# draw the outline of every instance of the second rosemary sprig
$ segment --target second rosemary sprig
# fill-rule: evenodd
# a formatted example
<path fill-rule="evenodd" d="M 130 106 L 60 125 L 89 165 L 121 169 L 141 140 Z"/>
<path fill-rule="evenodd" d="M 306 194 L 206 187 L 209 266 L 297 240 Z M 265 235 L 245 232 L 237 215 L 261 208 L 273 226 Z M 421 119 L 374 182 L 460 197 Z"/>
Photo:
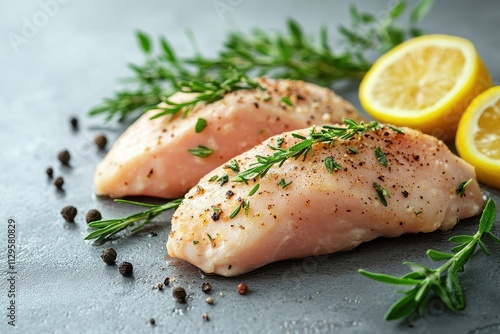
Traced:
<path fill-rule="evenodd" d="M 446 261 L 440 267 L 433 269 L 414 262 L 404 262 L 413 271 L 400 277 L 384 274 L 370 272 L 360 269 L 361 274 L 371 279 L 384 283 L 403 286 L 413 286 L 413 289 L 398 291 L 404 295 L 390 307 L 385 316 L 386 320 L 394 320 L 406 318 L 415 312 L 421 316 L 433 292 L 451 311 L 463 310 L 465 306 L 465 300 L 458 276 L 459 272 L 463 271 L 465 265 L 473 255 L 478 246 L 485 254 L 490 255 L 482 239 L 485 234 L 494 241 L 500 244 L 500 239 L 491 232 L 492 227 L 495 221 L 496 211 L 494 200 L 489 199 L 480 219 L 478 231 L 473 235 L 459 235 L 449 238 L 450 242 L 459 243 L 452 250 L 452 254 L 431 249 L 427 250 L 427 256 L 434 261 Z"/>
<path fill-rule="evenodd" d="M 84 240 L 100 240 L 107 239 L 116 234 L 139 222 L 142 222 L 132 229 L 133 232 L 141 228 L 145 225 L 149 223 L 155 218 L 163 212 L 178 207 L 184 198 L 179 198 L 160 205 L 157 205 L 118 199 L 114 201 L 117 202 L 150 208 L 148 210 L 131 215 L 127 217 L 95 221 L 91 222 L 88 226 L 94 230 L 86 236 Z"/>

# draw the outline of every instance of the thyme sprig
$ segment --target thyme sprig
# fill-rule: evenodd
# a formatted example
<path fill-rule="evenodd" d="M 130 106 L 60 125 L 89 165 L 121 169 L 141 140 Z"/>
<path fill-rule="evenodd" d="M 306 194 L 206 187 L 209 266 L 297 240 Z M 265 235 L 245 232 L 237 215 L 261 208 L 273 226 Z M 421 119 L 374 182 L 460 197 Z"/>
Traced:
<path fill-rule="evenodd" d="M 114 235 L 139 222 L 142 222 L 133 228 L 131 232 L 135 232 L 151 221 L 163 212 L 178 207 L 184 198 L 179 198 L 160 205 L 156 205 L 120 199 L 116 199 L 115 202 L 150 208 L 148 210 L 131 215 L 127 217 L 94 221 L 87 225 L 94 230 L 86 236 L 84 240 L 102 240 L 107 239 Z"/>
<path fill-rule="evenodd" d="M 406 30 L 398 23 L 407 7 L 408 0 L 399 0 L 391 6 L 383 17 L 367 12 L 359 11 L 355 5 L 350 7 L 351 27 L 339 26 L 338 48 L 334 51 L 330 43 L 329 30 L 323 26 L 320 30 L 316 39 L 307 36 L 297 21 L 289 19 L 285 32 L 271 32 L 259 28 L 250 33 L 234 32 L 229 34 L 217 56 L 212 58 L 203 56 L 194 46 L 195 55 L 191 57 L 179 57 L 165 37 L 160 37 L 156 54 L 154 53 L 156 45 L 148 35 L 142 32 L 136 34 L 138 45 L 147 58 L 143 65 L 129 64 L 129 68 L 133 71 L 133 77 L 126 79 L 128 83 L 135 84 L 135 89 L 125 89 L 117 92 L 113 97 L 107 98 L 101 104 L 90 111 L 90 115 L 105 115 L 107 120 L 115 118 L 122 120 L 131 115 L 150 109 L 162 101 L 168 102 L 171 95 L 177 91 L 192 91 L 201 95 L 186 105 L 172 103 L 156 116 L 166 115 L 190 109 L 195 104 L 201 102 L 209 103 L 217 100 L 220 95 L 239 88 L 233 86 L 229 90 L 222 84 L 234 74 L 233 70 L 253 76 L 265 76 L 279 78 L 299 79 L 328 86 L 340 80 L 361 78 L 371 66 L 370 58 L 374 54 L 381 54 L 401 43 L 405 39 L 423 34 L 417 27 L 418 22 L 423 18 L 432 6 L 434 0 L 419 0 L 410 12 L 408 27 Z M 242 82 L 238 82 L 238 87 L 246 87 Z"/>
<path fill-rule="evenodd" d="M 429 258 L 434 261 L 446 261 L 439 267 L 435 269 L 413 262 L 404 262 L 413 271 L 400 277 L 391 275 L 369 272 L 359 268 L 361 274 L 371 279 L 384 283 L 405 286 L 413 286 L 410 290 L 397 291 L 404 295 L 390 307 L 385 316 L 386 320 L 394 320 L 408 317 L 416 311 L 421 316 L 433 292 L 451 311 L 463 310 L 465 306 L 465 300 L 459 280 L 458 273 L 463 271 L 466 263 L 470 260 L 478 246 L 485 254 L 490 255 L 482 239 L 485 234 L 500 245 L 500 239 L 493 234 L 491 230 L 495 220 L 496 210 L 494 201 L 489 198 L 480 219 L 478 230 L 474 235 L 459 235 L 449 238 L 450 242 L 459 243 L 452 249 L 452 253 L 448 253 L 430 249 L 426 253 Z"/>
<path fill-rule="evenodd" d="M 297 159 L 302 158 L 304 161 L 310 153 L 312 156 L 312 149 L 315 144 L 324 143 L 331 145 L 338 139 L 345 140 L 353 137 L 357 135 L 362 135 L 366 132 L 371 130 L 375 131 L 381 128 L 377 121 L 366 123 L 362 121 L 358 123 L 354 120 L 345 117 L 342 122 L 347 126 L 343 127 L 323 125 L 318 132 L 313 126 L 308 137 L 293 133 L 292 136 L 300 140 L 299 142 L 286 149 L 269 145 L 267 146 L 275 152 L 271 155 L 267 156 L 256 155 L 257 162 L 250 164 L 250 168 L 237 174 L 233 181 L 236 182 L 246 182 L 258 177 L 264 177 L 274 165 L 282 166 L 284 162 L 290 159 Z"/>

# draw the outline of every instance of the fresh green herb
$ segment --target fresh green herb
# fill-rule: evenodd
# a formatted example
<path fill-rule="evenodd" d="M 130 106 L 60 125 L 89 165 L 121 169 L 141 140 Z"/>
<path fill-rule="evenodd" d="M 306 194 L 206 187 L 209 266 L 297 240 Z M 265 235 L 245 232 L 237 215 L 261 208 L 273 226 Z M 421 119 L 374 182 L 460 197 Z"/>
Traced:
<path fill-rule="evenodd" d="M 431 296 L 432 292 L 452 311 L 460 310 L 465 308 L 465 300 L 459 280 L 458 273 L 463 271 L 465 265 L 474 255 L 477 245 L 486 255 L 490 254 L 481 238 L 485 234 L 500 245 L 500 239 L 491 232 L 495 219 L 496 213 L 495 204 L 492 199 L 489 199 L 480 219 L 478 231 L 473 235 L 452 236 L 448 241 L 460 244 L 452 249 L 452 253 L 447 253 L 431 249 L 427 250 L 427 256 L 434 261 L 447 261 L 438 268 L 434 269 L 412 262 L 404 262 L 413 271 L 400 277 L 384 274 L 374 273 L 359 269 L 361 274 L 371 279 L 384 283 L 406 286 L 413 286 L 412 289 L 400 291 L 404 295 L 391 306 L 385 316 L 385 320 L 394 320 L 408 317 L 415 312 L 421 316 Z"/>
<path fill-rule="evenodd" d="M 291 106 L 289 107 L 293 106 L 293 105 L 290 99 L 289 98 L 284 96 L 284 97 L 281 98 L 281 102 L 288 106 Z"/>
<path fill-rule="evenodd" d="M 387 190 L 388 189 L 383 188 L 381 185 L 374 181 L 373 186 L 375 189 L 378 197 L 381 203 L 386 207 L 387 207 L 387 201 L 385 197 L 390 197 L 390 195 Z"/>
<path fill-rule="evenodd" d="M 224 168 L 228 168 L 232 170 L 233 172 L 237 173 L 241 170 L 240 169 L 238 162 L 234 159 L 228 163 L 228 164 L 224 166 Z"/>
<path fill-rule="evenodd" d="M 107 239 L 137 222 L 144 221 L 140 224 L 131 230 L 134 232 L 150 222 L 161 213 L 168 210 L 178 207 L 184 198 L 179 198 L 160 205 L 155 205 L 119 199 L 114 200 L 116 202 L 151 208 L 145 211 L 137 213 L 124 218 L 113 219 L 94 221 L 89 223 L 88 226 L 94 230 L 86 236 L 84 240 L 94 240 L 92 239 L 102 240 Z"/>
<path fill-rule="evenodd" d="M 208 182 L 212 182 L 217 180 L 219 178 L 218 175 L 213 175 L 208 181 Z"/>
<path fill-rule="evenodd" d="M 307 138 L 297 134 L 291 134 L 295 138 L 300 139 L 300 141 L 292 146 L 286 149 L 278 147 L 268 146 L 274 151 L 274 155 L 264 156 L 256 156 L 257 161 L 251 164 L 251 168 L 241 172 L 237 176 L 233 181 L 238 182 L 247 182 L 252 179 L 259 177 L 263 178 L 272 167 L 277 164 L 280 168 L 289 158 L 297 159 L 301 158 L 305 160 L 309 154 L 312 154 L 312 149 L 315 144 L 324 143 L 331 145 L 337 140 L 345 140 L 353 137 L 357 135 L 360 136 L 369 131 L 375 131 L 380 129 L 379 123 L 372 121 L 366 124 L 362 121 L 358 123 L 352 119 L 344 118 L 343 123 L 347 126 L 343 127 L 338 127 L 327 125 L 322 126 L 321 131 L 316 131 L 316 129 L 312 128 Z"/>
<path fill-rule="evenodd" d="M 248 194 L 249 198 L 251 196 L 259 189 L 260 185 L 258 182 L 257 184 L 255 184 L 253 188 L 252 188 Z"/>
<path fill-rule="evenodd" d="M 238 205 L 233 211 L 231 214 L 229 218 L 232 219 L 236 217 L 240 211 L 241 209 L 241 205 Z"/>
<path fill-rule="evenodd" d="M 195 156 L 201 157 L 204 158 L 210 156 L 213 152 L 213 150 L 201 145 L 197 146 L 199 147 L 188 149 L 188 152 Z"/>
<path fill-rule="evenodd" d="M 220 99 L 223 94 L 240 89 L 249 89 L 256 85 L 241 73 L 247 73 L 256 76 L 297 79 L 329 86 L 336 81 L 348 79 L 359 79 L 371 67 L 370 55 L 384 53 L 407 38 L 423 34 L 416 26 L 431 7 L 434 1 L 424 0 L 417 2 L 410 14 L 409 29 L 405 30 L 397 23 L 402 17 L 408 1 L 400 0 L 390 7 L 388 14 L 382 18 L 367 12 L 361 12 L 354 6 L 350 7 L 351 24 L 349 28 L 342 26 L 338 28 L 341 37 L 330 38 L 328 29 L 323 26 L 320 30 L 316 39 L 309 38 L 296 21 L 288 20 L 286 32 L 270 32 L 266 30 L 258 29 L 249 34 L 238 32 L 231 32 L 222 44 L 222 48 L 215 58 L 207 58 L 197 51 L 193 57 L 181 58 L 175 53 L 173 48 L 164 37 L 160 37 L 158 51 L 155 56 L 152 39 L 143 32 L 138 32 L 136 37 L 147 60 L 142 65 L 130 64 L 133 76 L 126 81 L 136 86 L 131 89 L 123 89 L 90 111 L 90 115 L 105 115 L 107 120 L 114 118 L 121 120 L 154 107 L 161 101 L 166 102 L 168 106 L 156 116 L 181 112 L 187 113 L 198 103 L 209 103 Z M 179 104 L 169 101 L 169 97 L 176 91 L 198 92 L 199 96 L 184 104 Z M 329 43 L 334 38 L 343 49 L 334 50 Z"/>
<path fill-rule="evenodd" d="M 248 215 L 250 207 L 250 201 L 248 200 L 244 200 L 243 204 L 244 212 L 245 215 Z"/>
<path fill-rule="evenodd" d="M 387 125 L 388 127 L 399 134 L 404 134 L 404 131 L 402 129 L 398 128 L 395 127 L 391 125 Z"/>
<path fill-rule="evenodd" d="M 338 163 L 331 157 L 326 157 L 324 161 L 325 166 L 328 172 L 331 173 L 334 171 L 337 171 L 342 169 L 342 166 Z"/>
<path fill-rule="evenodd" d="M 217 181 L 218 183 L 219 181 L 220 186 L 222 186 L 229 181 L 229 178 L 227 174 L 224 174 L 224 175 L 218 178 Z"/>
<path fill-rule="evenodd" d="M 287 182 L 289 183 L 287 183 L 283 178 L 279 181 L 278 185 L 282 187 L 284 189 L 294 181 Z"/>
<path fill-rule="evenodd" d="M 215 214 L 219 215 L 221 213 L 221 209 L 220 208 L 216 206 L 213 206 L 211 207 Z"/>
<path fill-rule="evenodd" d="M 380 147 L 377 147 L 374 152 L 377 160 L 382 166 L 386 167 L 388 166 L 388 162 L 385 154 L 381 149 Z"/>
<path fill-rule="evenodd" d="M 282 137 L 278 137 L 277 140 L 277 147 L 281 147 L 282 143 L 283 145 L 284 139 L 283 137 Z"/>
<path fill-rule="evenodd" d="M 210 241 L 214 241 L 214 240 L 210 234 L 208 233 L 206 233 L 206 234 Z"/>
<path fill-rule="evenodd" d="M 177 103 L 167 98 L 162 100 L 167 106 L 152 108 L 161 111 L 151 118 L 153 119 L 167 115 L 174 116 L 181 112 L 184 117 L 197 105 L 201 103 L 209 104 L 219 100 L 227 93 L 239 90 L 259 89 L 264 90 L 264 88 L 257 82 L 253 80 L 244 72 L 233 67 L 230 71 L 225 71 L 221 72 L 219 80 L 202 81 L 194 80 L 176 82 L 180 92 L 189 93 L 194 93 L 192 99 L 184 102 Z"/>
<path fill-rule="evenodd" d="M 194 240 L 193 241 L 193 245 L 197 245 L 199 242 L 200 241 Z"/>
<path fill-rule="evenodd" d="M 357 150 L 354 148 L 350 146 L 347 147 L 349 151 L 350 152 L 354 154 L 358 154 L 359 153 L 358 150 Z"/>
<path fill-rule="evenodd" d="M 469 179 L 469 180 L 461 182 L 457 188 L 456 190 L 456 194 L 459 194 L 461 198 L 464 196 L 465 196 L 465 192 L 466 188 L 473 180 L 474 179 Z"/>
<path fill-rule="evenodd" d="M 202 118 L 198 118 L 197 122 L 195 126 L 195 132 L 198 133 L 202 132 L 205 128 L 206 128 L 207 124 L 206 120 Z"/>

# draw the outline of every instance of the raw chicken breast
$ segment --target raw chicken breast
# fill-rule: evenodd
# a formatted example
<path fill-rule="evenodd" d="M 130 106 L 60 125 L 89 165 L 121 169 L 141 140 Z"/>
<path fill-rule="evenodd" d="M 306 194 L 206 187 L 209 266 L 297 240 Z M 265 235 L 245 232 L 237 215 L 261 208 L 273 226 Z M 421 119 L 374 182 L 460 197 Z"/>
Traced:
<path fill-rule="evenodd" d="M 169 198 L 181 197 L 205 174 L 222 163 L 256 145 L 272 135 L 317 124 L 340 122 L 345 117 L 360 119 L 361 117 L 351 104 L 328 89 L 300 81 L 259 79 L 259 83 L 267 90 L 241 90 L 226 94 L 223 99 L 210 104 L 196 106 L 186 118 L 178 117 L 173 120 L 168 116 L 152 120 L 149 119 L 160 111 L 149 111 L 128 128 L 116 142 L 102 162 L 97 167 L 94 179 L 96 194 L 114 197 L 123 197 L 129 195 L 142 195 Z M 215 151 L 210 156 L 203 158 L 191 154 L 187 150 L 201 145 Z M 185 93 L 178 93 L 170 99 L 175 102 L 187 101 L 193 96 Z M 198 118 L 206 119 L 207 127 L 200 133 L 196 133 L 195 128 Z M 288 106 L 281 101 L 282 97 L 288 97 L 294 105 Z"/>
<path fill-rule="evenodd" d="M 280 167 L 274 165 L 265 177 L 252 180 L 247 183 L 231 182 L 237 174 L 225 165 L 218 167 L 201 179 L 197 186 L 190 190 L 183 202 L 174 213 L 167 246 L 169 256 L 183 259 L 207 272 L 227 276 L 236 276 L 253 270 L 271 262 L 349 250 L 364 242 L 380 237 L 395 237 L 405 233 L 429 232 L 450 229 L 460 220 L 477 214 L 483 209 L 484 201 L 472 166 L 453 154 L 440 140 L 412 129 L 404 128 L 404 135 L 384 125 L 380 130 L 367 132 L 358 139 L 338 140 L 330 147 L 326 144 L 313 145 L 313 154 L 302 160 L 289 159 Z M 242 171 L 247 170 L 257 155 L 268 156 L 274 153 L 267 145 L 277 146 L 278 137 L 284 138 L 282 149 L 300 141 L 288 133 L 271 138 L 235 158 Z M 342 166 L 329 173 L 323 161 L 329 157 Z M 378 146 L 386 156 L 387 168 L 377 159 L 375 152 Z M 465 195 L 456 194 L 461 181 L 473 180 L 465 189 Z M 249 203 L 246 215 L 243 208 L 232 220 L 230 216 L 241 203 Z M 384 207 L 374 184 L 387 191 L 384 197 L 388 205 Z M 213 181 L 215 174 L 219 178 L 226 174 L 230 177 L 228 183 Z M 308 136 L 310 129 L 304 129 L 292 132 Z M 249 193 L 257 182 L 261 187 L 250 197 Z"/>

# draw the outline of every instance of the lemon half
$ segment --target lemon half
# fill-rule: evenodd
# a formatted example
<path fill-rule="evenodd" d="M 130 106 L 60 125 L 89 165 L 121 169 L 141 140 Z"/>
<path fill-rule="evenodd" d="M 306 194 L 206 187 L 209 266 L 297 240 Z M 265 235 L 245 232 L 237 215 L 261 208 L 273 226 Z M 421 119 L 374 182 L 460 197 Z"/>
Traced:
<path fill-rule="evenodd" d="M 478 180 L 487 185 L 500 189 L 500 85 L 487 90 L 474 99 L 463 115 L 459 123 L 455 142 L 458 153 L 465 160 L 475 166 Z"/>
<path fill-rule="evenodd" d="M 454 138 L 460 117 L 475 96 L 492 86 L 492 79 L 471 42 L 463 38 L 447 35 L 426 35 L 408 40 L 380 57 L 366 74 L 361 82 L 359 94 L 361 104 L 372 117 L 379 121 L 396 125 L 412 127 L 445 140 L 450 140 Z"/>

